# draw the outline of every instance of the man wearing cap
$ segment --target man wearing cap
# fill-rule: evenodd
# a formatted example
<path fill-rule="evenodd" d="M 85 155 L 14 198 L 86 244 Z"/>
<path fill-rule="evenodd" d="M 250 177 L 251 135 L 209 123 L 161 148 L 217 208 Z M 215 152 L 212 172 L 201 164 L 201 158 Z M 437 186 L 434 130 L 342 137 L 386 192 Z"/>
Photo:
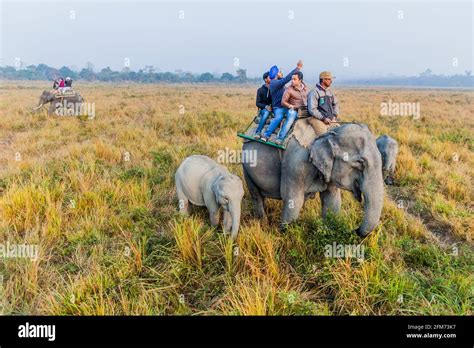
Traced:
<path fill-rule="evenodd" d="M 283 78 L 283 74 L 281 70 L 279 70 L 277 66 L 272 66 L 269 72 L 269 76 L 271 80 L 269 86 L 272 99 L 272 107 L 274 115 L 274 118 L 269 125 L 261 140 L 266 142 L 268 139 L 278 126 L 286 115 L 288 109 L 282 106 L 281 101 L 283 96 L 285 84 L 291 80 L 293 75 L 297 73 L 301 70 L 303 66 L 303 62 L 299 60 L 296 68 L 291 71 L 288 75 Z M 284 129 L 287 123 L 291 125 L 293 120 L 287 119 L 283 127 Z"/>
<path fill-rule="evenodd" d="M 271 104 L 272 100 L 269 89 L 270 81 L 269 72 L 265 72 L 263 76 L 264 84 L 258 89 L 256 99 L 256 105 L 259 110 L 260 121 L 258 126 L 255 132 L 255 138 L 260 140 L 261 136 L 261 132 L 266 122 L 266 121 L 272 110 Z"/>
<path fill-rule="evenodd" d="M 337 98 L 330 88 L 333 79 L 332 74 L 328 71 L 323 71 L 319 76 L 319 83 L 308 95 L 308 112 L 312 117 L 308 118 L 308 121 L 311 125 L 318 136 L 327 132 L 329 125 L 337 123 L 337 117 L 339 113 L 339 106 Z"/>

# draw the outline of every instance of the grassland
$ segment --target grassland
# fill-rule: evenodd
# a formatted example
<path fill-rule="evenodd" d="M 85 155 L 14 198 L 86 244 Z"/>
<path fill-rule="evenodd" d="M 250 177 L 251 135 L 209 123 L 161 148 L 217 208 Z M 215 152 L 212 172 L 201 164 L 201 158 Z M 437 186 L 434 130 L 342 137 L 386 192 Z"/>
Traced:
<path fill-rule="evenodd" d="M 198 209 L 189 219 L 178 216 L 172 175 L 182 159 L 192 154 L 204 154 L 216 159 L 219 149 L 241 149 L 241 141 L 234 133 L 246 125 L 253 114 L 255 86 L 159 85 L 76 85 L 88 102 L 95 103 L 95 119 L 82 119 L 34 114 L 29 111 L 46 85 L 9 82 L 0 87 L 0 243 L 38 245 L 39 255 L 36 261 L 20 258 L 1 258 L 0 262 L 2 313 L 7 314 L 103 315 L 135 314 L 250 315 L 358 315 L 473 314 L 473 214 L 474 128 L 473 91 L 366 89 L 338 89 L 343 118 L 366 123 L 375 134 L 388 134 L 400 141 L 396 186 L 387 188 L 380 227 L 364 242 L 365 258 L 361 261 L 350 258 L 324 258 L 324 245 L 333 243 L 358 244 L 360 240 L 349 231 L 361 221 L 362 208 L 348 193 L 343 192 L 343 214 L 321 221 L 318 198 L 307 202 L 299 219 L 285 235 L 277 231 L 282 202 L 269 201 L 267 223 L 253 217 L 248 193 L 244 196 L 241 230 L 235 245 L 210 225 L 206 210 Z M 421 118 L 380 116 L 380 104 L 389 100 L 403 102 L 421 102 Z M 242 176 L 241 165 L 227 164 L 232 172 Z"/>

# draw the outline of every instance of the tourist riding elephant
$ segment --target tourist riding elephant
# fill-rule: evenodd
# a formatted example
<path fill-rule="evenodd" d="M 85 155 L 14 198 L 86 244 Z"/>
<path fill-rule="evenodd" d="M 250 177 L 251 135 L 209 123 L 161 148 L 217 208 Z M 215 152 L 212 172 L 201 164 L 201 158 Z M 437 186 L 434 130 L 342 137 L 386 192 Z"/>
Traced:
<path fill-rule="evenodd" d="M 234 239 L 237 235 L 239 228 L 241 213 L 241 203 L 244 193 L 242 181 L 238 176 L 232 174 L 223 166 L 206 156 L 202 155 L 194 155 L 186 158 L 177 169 L 175 176 L 176 189 L 179 202 L 180 212 L 185 215 L 189 215 L 189 203 L 199 206 L 206 206 L 209 211 L 210 215 L 211 224 L 216 227 L 219 223 L 219 211 L 221 207 L 223 211 L 223 223 L 224 231 L 231 231 L 231 237 Z"/>
<path fill-rule="evenodd" d="M 384 180 L 387 185 L 393 185 L 394 181 L 393 177 L 395 172 L 396 163 L 396 159 L 398 154 L 398 143 L 394 139 L 387 135 L 381 135 L 376 141 L 377 146 L 381 154 L 382 160 L 382 168 Z"/>
<path fill-rule="evenodd" d="M 375 138 L 365 125 L 355 123 L 342 125 L 315 139 L 313 137 L 306 148 L 294 137 L 290 138 L 285 151 L 261 143 L 252 141 L 244 143 L 243 151 L 256 151 L 256 164 L 252 166 L 244 161 L 243 168 L 245 178 L 253 203 L 257 217 L 265 218 L 264 201 L 265 197 L 283 200 L 282 227 L 298 218 L 301 209 L 306 199 L 314 197 L 315 192 L 319 192 L 322 206 L 322 214 L 324 218 L 328 211 L 339 212 L 341 204 L 341 197 L 339 188 L 351 191 L 356 199 L 360 202 L 364 201 L 364 215 L 362 223 L 355 231 L 360 237 L 365 237 L 378 225 L 382 209 L 384 192 L 382 174 L 382 165 L 381 156 L 377 148 Z M 303 134 L 315 133 L 307 122 L 303 129 Z"/>
<path fill-rule="evenodd" d="M 63 115 L 68 115 L 72 112 L 82 111 L 81 106 L 84 100 L 80 94 L 76 93 L 72 95 L 59 96 L 59 94 L 54 94 L 49 91 L 44 90 L 39 99 L 38 106 L 33 109 L 35 111 L 40 109 L 46 104 L 50 103 L 48 114 L 51 115 L 57 112 L 63 112 L 62 116 Z"/>

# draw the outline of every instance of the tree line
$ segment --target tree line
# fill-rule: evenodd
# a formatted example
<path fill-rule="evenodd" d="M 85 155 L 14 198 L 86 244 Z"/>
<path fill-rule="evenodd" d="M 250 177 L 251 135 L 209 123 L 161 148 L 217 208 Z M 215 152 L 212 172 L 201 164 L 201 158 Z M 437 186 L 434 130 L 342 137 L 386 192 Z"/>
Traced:
<path fill-rule="evenodd" d="M 92 63 L 86 63 L 85 67 L 78 71 L 65 66 L 57 69 L 44 64 L 32 65 L 17 67 L 8 66 L 0 67 L 0 79 L 7 80 L 52 80 L 60 76 L 65 77 L 69 76 L 74 80 L 113 82 L 121 82 L 126 81 L 142 83 L 254 83 L 260 83 L 262 78 L 248 78 L 245 69 L 238 68 L 235 75 L 228 72 L 218 76 L 209 72 L 195 74 L 178 70 L 174 72 L 155 72 L 154 66 L 147 66 L 135 72 L 126 67 L 120 71 L 115 71 L 108 67 L 96 72 Z M 466 71 L 462 74 L 450 75 L 437 75 L 428 69 L 416 76 L 393 76 L 365 79 L 360 78 L 346 79 L 337 79 L 338 85 L 355 86 L 391 86 L 436 87 L 455 87 L 470 88 L 474 87 L 474 76 L 471 71 Z"/>
<path fill-rule="evenodd" d="M 56 69 L 45 64 L 29 65 L 21 68 L 9 66 L 0 67 L 0 79 L 9 80 L 52 80 L 58 77 L 70 77 L 74 80 L 96 81 L 109 82 L 118 82 L 127 81 L 143 83 L 173 82 L 194 83 L 194 82 L 203 83 L 229 82 L 236 83 L 257 82 L 258 79 L 247 78 L 246 69 L 238 68 L 235 75 L 225 71 L 220 77 L 208 72 L 200 74 L 179 71 L 173 72 L 155 72 L 151 65 L 137 71 L 133 71 L 129 68 L 125 68 L 120 71 L 113 70 L 109 67 L 104 68 L 97 72 L 94 69 L 92 63 L 87 63 L 85 67 L 78 71 L 73 70 L 66 66 Z"/>
<path fill-rule="evenodd" d="M 357 86 L 361 85 L 368 86 L 388 86 L 425 87 L 446 87 L 469 88 L 474 88 L 474 76 L 470 70 L 466 70 L 464 74 L 448 75 L 441 75 L 433 74 L 432 69 L 428 69 L 416 76 L 394 76 L 365 79 L 358 79 L 344 80 L 344 85 L 352 86 L 351 85 Z"/>

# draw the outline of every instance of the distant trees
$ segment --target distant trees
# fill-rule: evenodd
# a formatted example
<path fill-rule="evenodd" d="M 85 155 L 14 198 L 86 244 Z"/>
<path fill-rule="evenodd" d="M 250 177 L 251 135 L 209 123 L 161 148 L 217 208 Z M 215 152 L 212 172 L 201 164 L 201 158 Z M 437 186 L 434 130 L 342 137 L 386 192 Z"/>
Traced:
<path fill-rule="evenodd" d="M 113 70 L 109 67 L 105 67 L 98 72 L 95 71 L 94 65 L 90 62 L 86 62 L 85 66 L 78 72 L 67 66 L 63 66 L 59 69 L 47 66 L 46 64 L 30 65 L 22 69 L 16 69 L 10 66 L 0 67 L 0 79 L 38 80 L 51 80 L 60 76 L 65 77 L 69 76 L 75 80 L 98 81 L 108 81 L 112 82 L 129 81 L 144 83 L 171 82 L 180 83 L 180 82 L 191 83 L 235 83 L 256 82 L 260 79 L 251 79 L 247 78 L 246 69 L 238 69 L 235 76 L 228 72 L 224 72 L 220 77 L 208 72 L 196 75 L 179 69 L 174 72 L 156 72 L 156 69 L 151 65 L 147 65 L 138 71 L 133 71 L 126 67 L 120 71 Z"/>
<path fill-rule="evenodd" d="M 155 68 L 151 65 L 146 65 L 143 70 L 145 72 L 143 73 L 149 74 L 153 74 L 155 70 Z"/>
<path fill-rule="evenodd" d="M 78 78 L 79 76 L 80 75 L 69 68 L 69 67 L 64 66 L 59 69 L 59 75 L 63 76 L 64 77 L 70 77 L 74 80 Z"/>
<path fill-rule="evenodd" d="M 227 73 L 223 73 L 220 79 L 220 80 L 225 81 L 232 81 L 236 78 L 231 74 L 226 72 Z"/>
<path fill-rule="evenodd" d="M 239 68 L 238 70 L 237 68 L 237 77 L 236 79 L 240 82 L 245 82 L 247 81 L 246 70 L 247 69 L 243 69 Z"/>
<path fill-rule="evenodd" d="M 458 74 L 449 76 L 433 74 L 432 69 L 427 69 L 416 76 L 394 76 L 366 79 L 339 80 L 339 83 L 347 85 L 357 85 L 380 86 L 409 86 L 432 87 L 465 87 L 472 88 L 474 85 L 474 76 L 472 76 L 471 71 L 465 71 L 465 74 Z"/>
<path fill-rule="evenodd" d="M 198 78 L 198 82 L 209 82 L 213 80 L 214 78 L 214 76 L 210 73 L 207 73 L 209 72 L 201 74 Z"/>
<path fill-rule="evenodd" d="M 432 70 L 428 68 L 428 70 L 427 68 L 424 72 L 420 73 L 420 76 L 423 77 L 427 77 L 432 75 Z"/>
<path fill-rule="evenodd" d="M 180 70 L 172 72 L 159 72 L 150 64 L 137 71 L 126 69 L 119 71 L 106 67 L 97 72 L 91 62 L 87 62 L 84 67 L 78 72 L 65 65 L 58 69 L 43 64 L 25 66 L 20 69 L 10 66 L 0 67 L 0 79 L 7 80 L 51 80 L 59 76 L 65 77 L 69 76 L 76 80 L 113 82 L 128 81 L 140 83 L 158 83 L 162 82 L 183 83 L 243 83 L 250 82 L 255 83 L 260 82 L 260 78 L 248 78 L 246 69 L 238 68 L 235 75 L 225 71 L 220 77 L 208 72 L 200 74 L 194 74 Z M 450 76 L 434 74 L 431 69 L 427 69 L 416 76 L 395 76 L 367 79 L 338 80 L 341 84 L 350 85 L 368 85 L 405 86 L 450 87 L 474 87 L 474 77 L 471 70 L 466 70 L 464 73 Z"/>
<path fill-rule="evenodd" d="M 89 81 L 93 81 L 97 79 L 97 77 L 95 73 L 93 71 L 86 68 L 84 68 L 80 71 L 79 76 L 80 78 Z"/>

